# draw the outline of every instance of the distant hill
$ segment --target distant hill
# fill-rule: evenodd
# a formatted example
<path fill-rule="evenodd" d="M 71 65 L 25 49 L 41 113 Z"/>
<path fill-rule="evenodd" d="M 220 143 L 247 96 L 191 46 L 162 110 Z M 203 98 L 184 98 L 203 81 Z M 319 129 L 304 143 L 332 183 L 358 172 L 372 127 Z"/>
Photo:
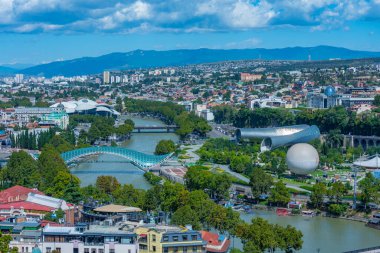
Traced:
<path fill-rule="evenodd" d="M 16 70 L 12 68 L 3 66 L 0 66 L 0 76 L 9 75 L 15 73 Z"/>
<path fill-rule="evenodd" d="M 113 53 L 97 57 L 86 57 L 63 61 L 54 62 L 35 66 L 21 70 L 22 73 L 30 75 L 43 75 L 49 77 L 55 75 L 59 75 L 70 76 L 100 73 L 105 70 L 133 69 L 140 68 L 156 67 L 175 66 L 233 60 L 252 60 L 256 59 L 273 60 L 308 60 L 309 54 L 312 60 L 345 59 L 353 59 L 375 57 L 380 57 L 380 52 L 356 51 L 343 48 L 324 46 L 318 46 L 316 47 L 296 47 L 277 49 L 265 49 L 261 48 L 253 49 L 239 49 L 223 50 L 205 49 L 183 50 L 156 51 L 152 50 L 138 50 L 125 53 Z"/>

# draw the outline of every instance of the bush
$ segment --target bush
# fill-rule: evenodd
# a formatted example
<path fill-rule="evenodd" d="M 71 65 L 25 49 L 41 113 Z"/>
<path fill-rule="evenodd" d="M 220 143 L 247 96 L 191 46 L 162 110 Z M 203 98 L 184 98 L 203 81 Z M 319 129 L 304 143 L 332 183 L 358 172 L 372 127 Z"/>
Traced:
<path fill-rule="evenodd" d="M 155 185 L 159 184 L 161 182 L 162 178 L 156 175 L 151 172 L 146 172 L 144 175 L 145 178 L 150 184 Z"/>
<path fill-rule="evenodd" d="M 330 206 L 329 204 L 328 211 L 329 213 L 335 216 L 340 216 L 344 214 L 347 210 L 347 206 L 342 204 L 331 204 Z"/>

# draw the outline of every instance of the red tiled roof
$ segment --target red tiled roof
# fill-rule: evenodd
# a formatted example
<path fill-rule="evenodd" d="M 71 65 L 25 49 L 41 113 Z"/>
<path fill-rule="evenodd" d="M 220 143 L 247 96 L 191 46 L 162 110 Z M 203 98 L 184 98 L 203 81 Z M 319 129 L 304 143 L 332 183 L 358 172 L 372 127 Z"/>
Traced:
<path fill-rule="evenodd" d="M 230 240 L 219 241 L 219 235 L 215 233 L 213 233 L 206 231 L 201 231 L 202 239 L 207 242 L 206 249 L 209 252 L 217 252 L 215 253 L 223 252 L 227 252 L 230 245 Z"/>
<path fill-rule="evenodd" d="M 39 211 L 50 212 L 56 209 L 51 207 L 50 207 L 34 203 L 25 201 L 18 201 L 20 202 L 15 202 L 3 204 L 0 204 L 0 210 L 5 209 L 11 209 L 12 207 L 16 209 L 20 209 L 22 208 L 25 210 Z"/>
<path fill-rule="evenodd" d="M 7 189 L 0 192 L 0 203 L 8 203 L 22 201 L 26 200 L 29 193 L 32 192 L 38 194 L 44 195 L 45 194 L 41 192 L 36 189 L 32 189 L 17 185 Z"/>

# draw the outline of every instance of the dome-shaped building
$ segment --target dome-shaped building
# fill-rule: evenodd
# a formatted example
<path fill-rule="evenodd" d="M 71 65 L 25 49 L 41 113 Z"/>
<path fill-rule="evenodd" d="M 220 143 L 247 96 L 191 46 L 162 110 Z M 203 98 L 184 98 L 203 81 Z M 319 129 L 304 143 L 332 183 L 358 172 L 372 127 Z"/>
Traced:
<path fill-rule="evenodd" d="M 324 92 L 325 95 L 329 97 L 334 96 L 336 93 L 335 88 L 333 86 L 330 86 L 326 87 L 326 88 Z"/>
<path fill-rule="evenodd" d="M 306 175 L 312 173 L 318 167 L 319 163 L 319 156 L 317 151 L 312 145 L 305 143 L 298 143 L 289 148 L 286 157 L 286 162 L 290 171 L 296 174 L 301 175 Z"/>

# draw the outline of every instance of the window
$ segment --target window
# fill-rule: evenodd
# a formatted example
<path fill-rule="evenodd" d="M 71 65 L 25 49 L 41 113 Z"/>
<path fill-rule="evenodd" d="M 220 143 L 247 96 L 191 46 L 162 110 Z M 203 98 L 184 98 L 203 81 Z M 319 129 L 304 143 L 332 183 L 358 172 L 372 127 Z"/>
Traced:
<path fill-rule="evenodd" d="M 131 251 L 132 250 L 128 249 L 128 253 L 131 253 Z"/>
<path fill-rule="evenodd" d="M 193 246 L 193 252 L 197 252 L 197 246 Z"/>
<path fill-rule="evenodd" d="M 156 252 L 156 246 L 152 246 L 152 251 L 155 252 Z"/>
<path fill-rule="evenodd" d="M 115 249 L 111 249 L 110 248 L 109 253 L 115 253 Z"/>
<path fill-rule="evenodd" d="M 188 236 L 186 235 L 182 235 L 182 241 L 187 241 L 188 240 Z"/>
<path fill-rule="evenodd" d="M 155 242 L 156 242 L 156 235 L 152 235 L 152 241 Z"/>
<path fill-rule="evenodd" d="M 46 253 L 51 253 L 51 247 L 46 247 Z M 85 251 L 85 253 L 86 253 L 86 252 Z M 87 253 L 88 253 L 88 252 L 87 251 Z"/>
<path fill-rule="evenodd" d="M 104 253 L 104 249 L 98 249 L 98 253 Z"/>
<path fill-rule="evenodd" d="M 169 241 L 169 237 L 168 236 L 164 236 L 163 239 L 164 243 L 165 242 Z"/>
<path fill-rule="evenodd" d="M 178 236 L 173 236 L 173 241 L 178 241 Z"/>
<path fill-rule="evenodd" d="M 94 248 L 92 248 L 91 251 L 91 253 L 96 253 L 96 249 Z"/>
<path fill-rule="evenodd" d="M 55 249 L 57 253 L 61 253 L 61 248 L 56 247 L 58 248 Z"/>
<path fill-rule="evenodd" d="M 168 248 L 164 248 L 163 251 L 164 253 L 168 253 L 169 252 Z"/>
<path fill-rule="evenodd" d="M 176 253 L 178 252 L 178 247 L 173 247 L 173 252 Z"/>
<path fill-rule="evenodd" d="M 197 240 L 197 235 L 192 235 L 192 240 L 195 241 Z"/>
<path fill-rule="evenodd" d="M 89 248 L 84 248 L 84 253 L 89 253 Z"/>
<path fill-rule="evenodd" d="M 187 253 L 187 247 L 185 245 L 183 248 L 183 252 L 186 253 Z"/>

